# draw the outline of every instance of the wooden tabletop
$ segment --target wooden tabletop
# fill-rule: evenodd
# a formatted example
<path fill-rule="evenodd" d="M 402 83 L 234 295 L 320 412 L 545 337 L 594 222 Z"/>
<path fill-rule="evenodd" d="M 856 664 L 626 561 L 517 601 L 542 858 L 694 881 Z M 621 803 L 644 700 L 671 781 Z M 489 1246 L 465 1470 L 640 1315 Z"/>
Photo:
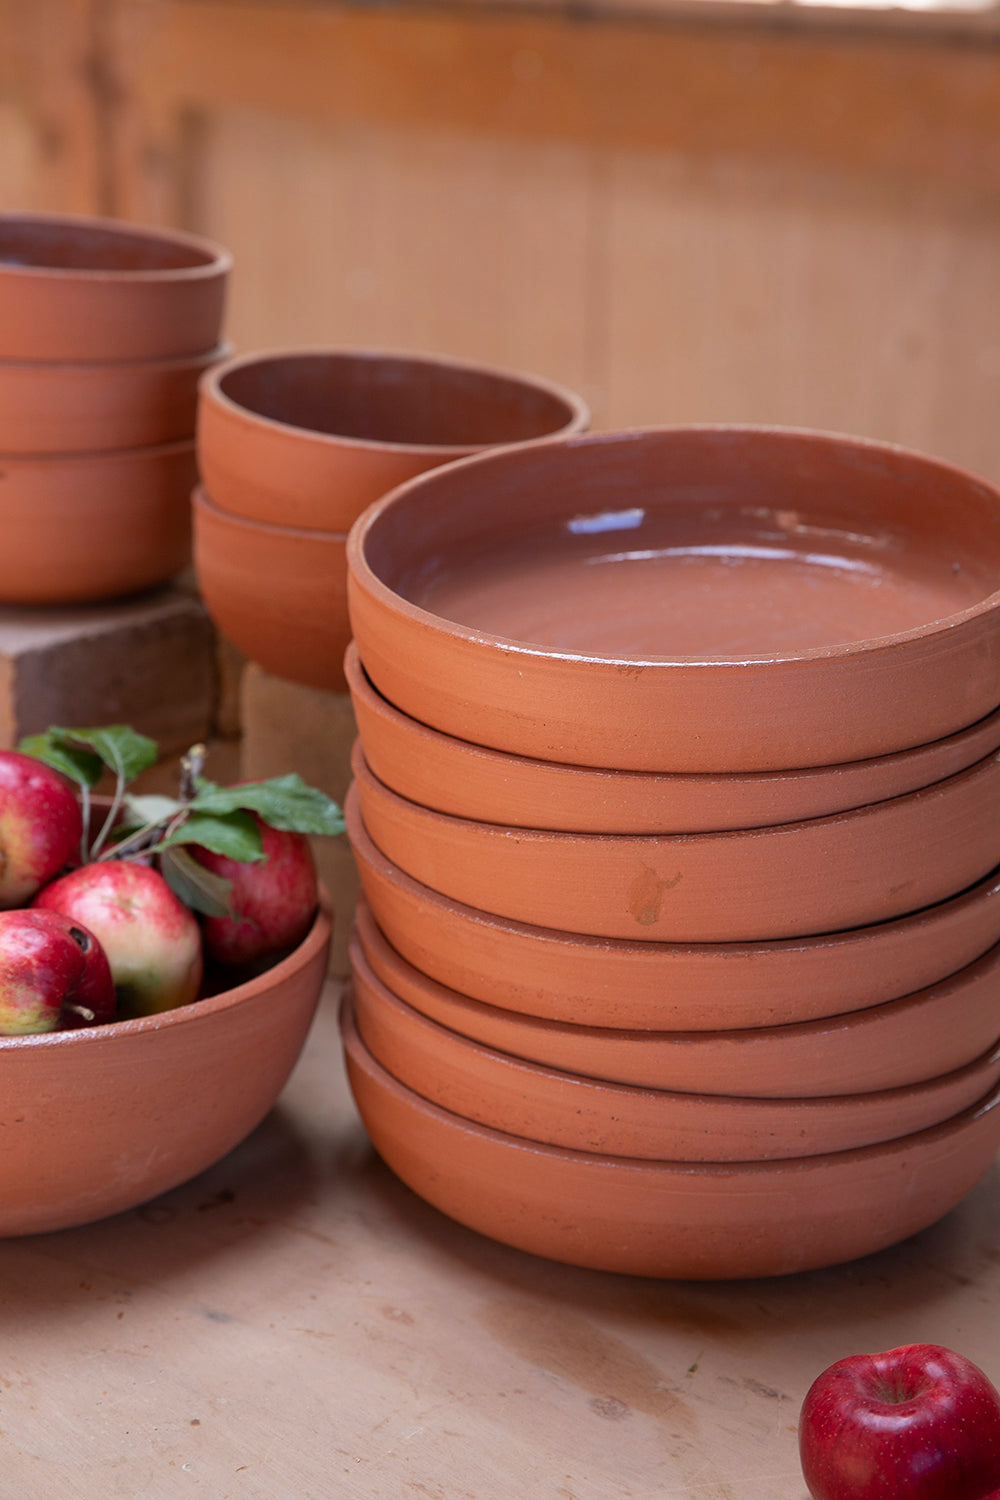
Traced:
<path fill-rule="evenodd" d="M 423 1204 L 387 1171 L 368 1144 L 344 1080 L 331 984 L 302 1060 L 276 1110 L 246 1143 L 210 1172 L 143 1208 L 83 1229 L 1 1243 L 0 1500 L 205 1497 L 209 1500 L 523 1500 L 804 1500 L 795 1444 L 798 1406 L 814 1375 L 843 1354 L 908 1342 L 938 1342 L 960 1350 L 1000 1378 L 1000 1197 L 997 1167 L 947 1220 L 900 1247 L 842 1268 L 769 1282 L 703 1284 L 637 1280 L 559 1266 L 486 1241 Z"/>

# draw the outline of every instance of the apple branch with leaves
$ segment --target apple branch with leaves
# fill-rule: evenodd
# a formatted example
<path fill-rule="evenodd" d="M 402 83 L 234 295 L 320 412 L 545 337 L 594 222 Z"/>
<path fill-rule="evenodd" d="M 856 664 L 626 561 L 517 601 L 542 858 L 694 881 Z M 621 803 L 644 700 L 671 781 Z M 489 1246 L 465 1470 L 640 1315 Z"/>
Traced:
<path fill-rule="evenodd" d="M 264 859 L 260 832 L 252 814 L 276 829 L 310 835 L 339 835 L 345 827 L 340 807 L 326 795 L 294 774 L 222 788 L 203 776 L 206 754 L 204 745 L 194 745 L 182 758 L 177 796 L 129 794 L 128 786 L 160 758 L 157 742 L 124 724 L 92 729 L 48 728 L 44 733 L 23 738 L 17 747 L 77 783 L 83 816 L 82 863 L 119 859 L 156 864 L 179 900 L 208 916 L 228 916 L 230 882 L 200 865 L 183 846 L 193 844 L 243 863 Z M 116 778 L 110 806 L 96 835 L 92 834 L 92 791 L 108 770 Z"/>

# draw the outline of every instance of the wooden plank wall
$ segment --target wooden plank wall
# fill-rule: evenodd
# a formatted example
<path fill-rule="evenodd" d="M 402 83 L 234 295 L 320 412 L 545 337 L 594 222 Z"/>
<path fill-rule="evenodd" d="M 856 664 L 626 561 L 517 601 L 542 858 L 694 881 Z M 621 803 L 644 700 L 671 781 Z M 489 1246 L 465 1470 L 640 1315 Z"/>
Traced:
<path fill-rule="evenodd" d="M 577 387 L 592 401 L 598 426 L 718 420 L 790 423 L 866 433 L 924 448 L 1000 478 L 1000 56 L 996 39 L 936 31 L 776 25 L 765 20 L 572 17 L 559 10 L 369 8 L 254 0 L 0 0 L 0 207 L 69 207 L 191 227 L 225 241 L 237 255 L 229 328 L 241 348 L 326 343 L 438 350 L 537 371 Z"/>

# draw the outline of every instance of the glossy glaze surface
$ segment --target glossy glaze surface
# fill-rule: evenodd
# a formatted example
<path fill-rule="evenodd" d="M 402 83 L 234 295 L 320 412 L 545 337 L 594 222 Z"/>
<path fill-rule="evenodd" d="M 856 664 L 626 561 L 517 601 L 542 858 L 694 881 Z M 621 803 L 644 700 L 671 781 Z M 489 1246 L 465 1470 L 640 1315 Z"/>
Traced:
<path fill-rule="evenodd" d="M 458 1034 L 515 1057 L 595 1078 L 647 1088 L 777 1098 L 787 1095 L 791 1079 L 799 1096 L 815 1096 L 898 1088 L 968 1065 L 1000 1040 L 1000 946 L 954 975 L 924 990 L 865 1009 L 796 1024 L 711 1031 L 662 1031 L 615 1029 L 534 1017 L 477 1001 L 431 979 L 401 957 L 383 936 L 363 899 L 358 903 L 350 948 L 356 994 L 369 973 L 417 1011 Z"/>
<path fill-rule="evenodd" d="M 372 775 L 357 744 L 351 761 L 363 820 L 375 845 L 402 870 L 433 890 L 493 915 L 591 936 L 698 943 L 774 940 L 842 930 L 892 919 L 947 899 L 984 877 L 996 863 L 1000 804 L 1000 756 L 995 752 L 973 767 L 930 788 L 832 817 L 751 830 L 687 835 L 600 835 L 517 829 L 439 814 L 395 795 Z"/>
<path fill-rule="evenodd" d="M 226 1154 L 256 1126 L 272 1106 L 302 1049 L 324 981 L 332 917 L 324 904 L 308 936 L 294 953 L 259 978 L 188 1006 L 149 1017 L 86 1030 L 0 1040 L 0 1111 L 5 1147 L 0 1163 L 0 1236 L 33 1234 L 86 1223 L 128 1209 L 190 1178 Z"/>
<path fill-rule="evenodd" d="M 809 770 L 724 775 L 666 774 L 604 770 L 541 761 L 497 752 L 439 732 L 394 708 L 369 682 L 352 641 L 345 658 L 345 673 L 367 762 L 376 776 L 393 791 L 426 807 L 463 818 L 527 828 L 610 833 L 684 833 L 767 826 L 841 812 L 912 791 L 963 770 L 1000 745 L 1000 710 L 953 736 L 893 756 Z"/>
<path fill-rule="evenodd" d="M 843 933 L 771 943 L 681 944 L 589 938 L 499 918 L 439 895 L 408 876 L 379 852 L 365 832 L 354 787 L 344 800 L 347 829 L 367 903 L 390 942 L 414 967 L 462 994 L 508 1010 L 560 1021 L 611 1028 L 706 1031 L 797 1023 L 877 1005 L 924 988 L 957 972 L 1000 941 L 1000 870 L 960 897 L 909 917 Z"/>
<path fill-rule="evenodd" d="M 510 1245 L 571 1264 L 645 1276 L 709 1279 L 780 1275 L 849 1260 L 891 1245 L 938 1219 L 961 1200 L 987 1170 L 1000 1144 L 1000 1097 L 996 1092 L 949 1122 L 884 1144 L 828 1155 L 758 1163 L 685 1163 L 649 1161 L 572 1151 L 523 1140 L 469 1122 L 419 1098 L 378 1065 L 359 1038 L 348 1002 L 341 1023 L 350 1082 L 361 1116 L 377 1151 L 402 1180 L 436 1207 L 467 1226 Z"/>
<path fill-rule="evenodd" d="M 586 437 L 470 459 L 402 485 L 359 520 L 349 550 L 353 632 L 370 678 L 391 703 L 435 728 L 481 745 L 544 760 L 630 770 L 682 772 L 754 771 L 818 766 L 891 754 L 952 734 L 996 709 L 1000 647 L 1000 508 L 994 487 L 945 464 L 886 445 L 797 430 L 730 427 L 635 431 Z"/>

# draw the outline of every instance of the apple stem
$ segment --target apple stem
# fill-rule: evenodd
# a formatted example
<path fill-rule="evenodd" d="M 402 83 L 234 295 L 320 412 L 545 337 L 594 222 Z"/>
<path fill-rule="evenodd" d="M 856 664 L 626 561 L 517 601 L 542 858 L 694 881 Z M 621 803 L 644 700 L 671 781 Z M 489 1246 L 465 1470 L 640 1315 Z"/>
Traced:
<path fill-rule="evenodd" d="M 89 1008 L 75 1002 L 71 1002 L 64 1005 L 64 1009 L 72 1012 L 78 1015 L 89 1023 L 95 1021 L 95 1012 Z"/>
<path fill-rule="evenodd" d="M 80 800 L 82 820 L 82 828 L 80 850 L 82 863 L 86 864 L 88 860 L 88 851 L 87 842 L 89 833 L 91 809 L 90 786 L 83 780 L 79 783 L 80 789 Z"/>

